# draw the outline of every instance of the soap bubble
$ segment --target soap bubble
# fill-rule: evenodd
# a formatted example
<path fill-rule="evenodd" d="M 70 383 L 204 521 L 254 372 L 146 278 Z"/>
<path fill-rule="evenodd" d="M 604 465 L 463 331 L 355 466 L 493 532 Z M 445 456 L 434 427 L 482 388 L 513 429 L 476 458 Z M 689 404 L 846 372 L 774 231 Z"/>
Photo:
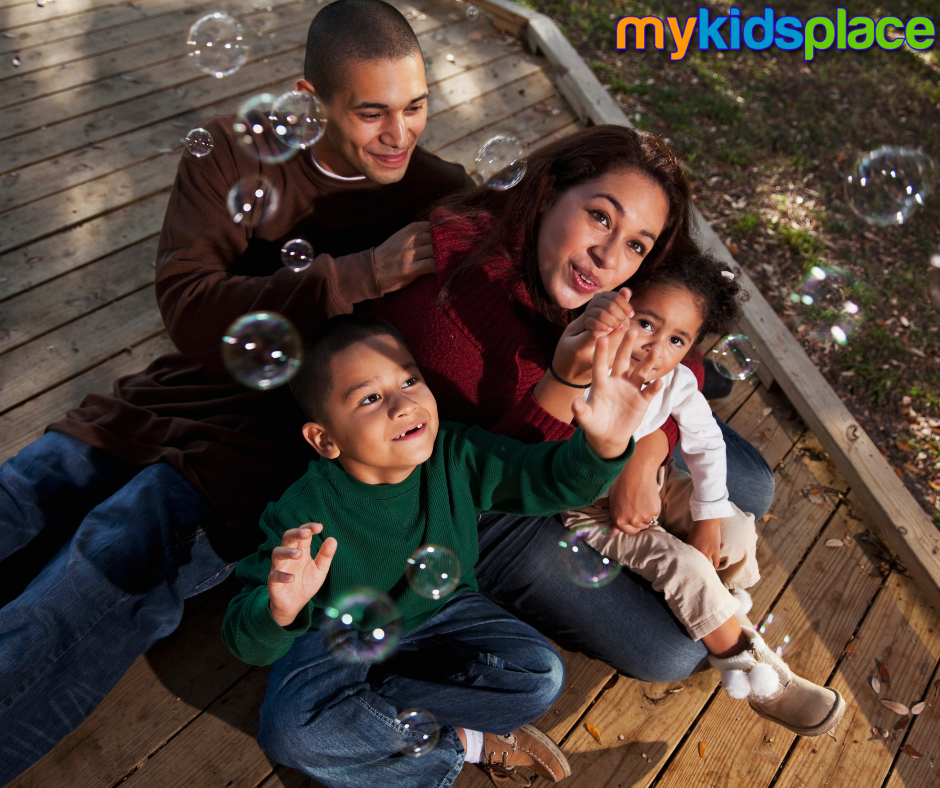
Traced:
<path fill-rule="evenodd" d="M 761 636 L 770 650 L 775 652 L 777 656 L 782 658 L 786 656 L 792 645 L 792 638 L 786 613 L 778 611 L 767 615 L 757 627 L 757 631 Z"/>
<path fill-rule="evenodd" d="M 407 756 L 414 757 L 419 757 L 433 750 L 439 740 L 440 732 L 440 726 L 436 718 L 431 712 L 422 709 L 414 708 L 403 711 L 396 716 L 396 721 L 398 725 L 394 730 L 395 743 L 400 752 Z"/>
<path fill-rule="evenodd" d="M 461 580 L 461 567 L 455 554 L 447 548 L 437 545 L 430 544 L 421 547 L 408 559 L 405 572 L 408 582 L 413 590 L 422 597 L 433 599 L 441 599 L 454 591 Z"/>
<path fill-rule="evenodd" d="M 863 316 L 861 305 L 864 301 L 866 286 L 846 268 L 835 266 L 823 267 L 815 264 L 805 276 L 799 292 L 792 292 L 789 297 L 790 301 L 799 308 L 797 335 L 810 336 L 819 341 L 834 341 L 840 345 L 845 345 L 861 324 Z"/>
<path fill-rule="evenodd" d="M 230 325 L 222 339 L 222 358 L 227 369 L 239 383 L 247 387 L 260 390 L 267 390 L 284 384 L 295 374 L 300 365 L 302 357 L 302 344 L 296 329 L 287 319 L 277 313 L 260 311 L 245 314 Z"/>
<path fill-rule="evenodd" d="M 920 149 L 890 146 L 883 146 L 860 157 L 846 182 L 848 202 L 859 217 L 870 224 L 881 227 L 903 224 L 906 219 L 923 204 L 935 187 L 938 172 L 935 162 Z"/>
<path fill-rule="evenodd" d="M 400 638 L 402 625 L 400 614 L 392 599 L 378 590 L 366 587 L 353 588 L 341 595 L 325 610 L 321 628 L 326 645 L 333 655 L 344 662 L 353 663 L 372 663 L 386 659 L 394 650 Z"/>
<path fill-rule="evenodd" d="M 425 69 L 427 70 L 431 68 L 433 64 L 433 62 L 432 58 L 428 57 L 427 56 L 424 60 Z"/>
<path fill-rule="evenodd" d="M 263 177 L 256 176 L 242 179 L 234 184 L 229 191 L 227 204 L 230 215 L 235 223 L 244 227 L 256 227 L 273 216 L 279 206 L 279 196 L 276 189 Z"/>
<path fill-rule="evenodd" d="M 189 53 L 202 71 L 220 78 L 233 74 L 244 64 L 248 56 L 249 46 L 244 40 L 244 31 L 240 23 L 233 18 L 220 12 L 215 12 L 198 19 L 190 29 L 187 41 Z"/>
<path fill-rule="evenodd" d="M 744 380 L 753 374 L 760 362 L 757 352 L 749 338 L 743 335 L 729 335 L 722 339 L 712 350 L 709 355 L 715 363 L 719 371 L 724 377 L 734 380 Z"/>
<path fill-rule="evenodd" d="M 527 165 L 524 155 L 524 146 L 516 137 L 505 135 L 497 135 L 487 140 L 479 150 L 475 160 L 478 166 L 478 171 L 484 182 L 491 188 L 502 191 L 510 189 L 520 182 L 525 173 Z"/>
<path fill-rule="evenodd" d="M 275 134 L 290 147 L 304 149 L 314 144 L 322 135 L 326 121 L 316 96 L 306 92 L 291 90 L 278 97 L 274 103 L 269 118 L 272 122 Z"/>
<path fill-rule="evenodd" d="M 940 250 L 939 250 L 932 255 L 929 262 L 928 275 L 928 285 L 933 305 L 940 310 Z"/>
<path fill-rule="evenodd" d="M 467 7 L 466 14 L 467 19 L 471 20 L 476 20 L 479 15 L 479 10 L 475 6 L 471 5 Z"/>
<path fill-rule="evenodd" d="M 606 538 L 610 538 L 610 531 L 605 525 L 584 525 L 571 530 L 568 535 L 559 542 L 559 546 L 564 550 L 564 559 L 563 563 L 566 573 L 573 582 L 582 587 L 595 588 L 605 585 L 611 581 L 620 573 L 621 565 L 614 560 L 599 553 L 590 546 L 588 539 L 598 533 Z"/>
<path fill-rule="evenodd" d="M 210 132 L 203 128 L 199 127 L 189 131 L 185 138 L 185 145 L 188 151 L 195 157 L 200 158 L 209 154 L 213 147 L 213 140 Z"/>
<path fill-rule="evenodd" d="M 304 271 L 310 264 L 314 257 L 314 251 L 312 245 L 302 238 L 295 238 L 285 243 L 281 250 L 281 260 L 284 266 L 296 272 Z"/>
<path fill-rule="evenodd" d="M 238 109 L 232 127 L 237 142 L 251 157 L 266 163 L 282 163 L 292 158 L 300 148 L 292 145 L 275 130 L 279 124 L 274 109 L 279 98 L 269 93 L 263 93 L 247 99 Z M 285 136 L 293 134 L 285 128 Z"/>

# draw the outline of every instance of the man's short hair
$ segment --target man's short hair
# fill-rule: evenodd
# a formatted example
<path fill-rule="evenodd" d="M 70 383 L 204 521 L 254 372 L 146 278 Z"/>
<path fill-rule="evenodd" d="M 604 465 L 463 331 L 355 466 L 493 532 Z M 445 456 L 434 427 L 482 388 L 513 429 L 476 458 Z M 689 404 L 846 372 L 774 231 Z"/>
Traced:
<path fill-rule="evenodd" d="M 366 61 L 399 60 L 416 54 L 420 57 L 420 48 L 416 35 L 403 15 L 396 8 L 381 0 L 337 0 L 319 11 L 309 26 L 306 48 L 304 71 L 306 80 L 310 82 L 324 101 L 331 101 L 336 91 L 343 87 L 347 62 L 354 60 Z"/>
<path fill-rule="evenodd" d="M 297 372 L 290 381 L 289 387 L 309 420 L 324 425 L 326 404 L 332 391 L 333 379 L 331 364 L 333 358 L 348 347 L 374 336 L 390 336 L 407 346 L 397 329 L 385 320 L 360 314 L 334 316 L 322 324 L 305 340 L 303 359 Z"/>

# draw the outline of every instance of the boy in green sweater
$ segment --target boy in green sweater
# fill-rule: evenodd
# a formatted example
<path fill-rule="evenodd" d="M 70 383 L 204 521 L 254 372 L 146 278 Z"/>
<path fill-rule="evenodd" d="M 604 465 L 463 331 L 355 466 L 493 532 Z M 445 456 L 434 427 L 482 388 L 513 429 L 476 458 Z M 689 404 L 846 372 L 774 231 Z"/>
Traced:
<path fill-rule="evenodd" d="M 634 448 L 632 436 L 660 384 L 643 385 L 653 358 L 629 374 L 635 329 L 625 336 L 607 376 L 607 336 L 597 341 L 593 387 L 588 401 L 576 400 L 574 410 L 581 427 L 569 441 L 528 445 L 472 427 L 438 422 L 437 405 L 403 340 L 389 323 L 359 315 L 329 319 L 306 348 L 304 363 L 290 385 L 309 419 L 302 434 L 321 457 L 262 516 L 261 527 L 268 538 L 256 554 L 241 561 L 236 570 L 245 587 L 230 605 L 223 626 L 224 641 L 235 655 L 251 664 L 274 664 L 262 710 L 259 742 L 268 754 L 329 786 L 449 786 L 465 762 L 478 763 L 497 781 L 526 782 L 514 769 L 523 765 L 556 783 L 571 773 L 563 754 L 549 738 L 528 723 L 547 711 L 562 691 L 565 666 L 552 646 L 540 634 L 480 595 L 472 571 L 478 557 L 477 516 L 487 510 L 544 516 L 590 503 L 614 481 Z M 362 585 L 390 595 L 400 614 L 402 635 L 395 654 L 379 665 L 334 651 L 318 626 L 318 609 L 335 617 L 342 594 Z M 423 545 L 445 546 L 455 554 L 463 571 L 459 586 L 450 595 L 421 596 L 404 579 L 408 559 Z M 421 757 L 402 757 L 404 750 L 421 751 L 422 736 L 396 719 L 412 707 L 430 712 L 441 724 L 440 742 Z M 395 621 L 378 621 L 378 639 L 394 637 Z"/>

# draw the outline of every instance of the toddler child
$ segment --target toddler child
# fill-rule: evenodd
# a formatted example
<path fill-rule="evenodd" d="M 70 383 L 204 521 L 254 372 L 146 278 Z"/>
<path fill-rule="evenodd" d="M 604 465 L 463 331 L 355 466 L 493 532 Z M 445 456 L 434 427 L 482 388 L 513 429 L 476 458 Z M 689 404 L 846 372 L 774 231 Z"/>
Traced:
<path fill-rule="evenodd" d="M 835 728 L 844 712 L 845 702 L 836 690 L 817 686 L 795 675 L 749 625 L 743 627 L 734 616 L 747 614 L 751 599 L 744 590 L 759 581 L 756 553 L 757 537 L 753 515 L 744 513 L 727 499 L 726 456 L 722 434 L 692 372 L 680 363 L 686 354 L 705 334 L 724 334 L 739 320 L 742 292 L 732 273 L 708 256 L 676 256 L 632 283 L 633 325 L 640 329 L 640 338 L 631 352 L 635 365 L 655 359 L 650 378 L 663 382 L 635 436 L 637 440 L 657 430 L 671 414 L 679 426 L 680 446 L 690 473 L 678 469 L 672 461 L 659 471 L 661 514 L 646 526 L 596 531 L 587 538 L 594 548 L 647 579 L 657 591 L 664 593 L 671 609 L 693 639 L 703 641 L 729 695 L 739 699 L 749 698 L 751 707 L 760 715 L 804 736 L 818 736 Z M 591 506 L 564 514 L 567 527 L 612 523 L 608 499 L 602 498 Z"/>
<path fill-rule="evenodd" d="M 231 603 L 223 624 L 223 639 L 234 654 L 250 664 L 273 664 L 261 713 L 259 741 L 268 754 L 329 786 L 444 786 L 452 784 L 464 761 L 479 763 L 496 780 L 526 784 L 515 768 L 522 765 L 555 782 L 571 774 L 564 755 L 549 737 L 527 724 L 548 710 L 562 690 L 565 666 L 555 650 L 540 634 L 479 594 L 473 572 L 478 557 L 477 516 L 487 510 L 533 515 L 551 515 L 593 501 L 617 476 L 634 447 L 632 436 L 660 385 L 644 386 L 651 366 L 629 362 L 637 331 L 628 332 L 607 375 L 607 337 L 597 341 L 595 369 L 605 372 L 588 397 L 574 404 L 580 427 L 568 441 L 528 445 L 472 427 L 438 422 L 436 402 L 398 332 L 383 320 L 348 314 L 327 321 L 306 348 L 303 363 L 290 385 L 309 419 L 302 434 L 321 457 L 261 517 L 266 542 L 235 571 L 245 587 Z M 318 612 L 361 585 L 389 594 L 399 610 L 403 629 L 396 653 L 378 665 L 344 661 L 330 651 L 318 626 Z M 420 546 L 443 545 L 455 554 L 463 570 L 459 587 L 448 597 L 434 600 L 418 594 L 405 582 L 406 561 Z M 395 738 L 415 739 L 395 718 L 412 707 L 430 711 L 443 726 L 438 746 L 420 758 L 401 756 Z"/>

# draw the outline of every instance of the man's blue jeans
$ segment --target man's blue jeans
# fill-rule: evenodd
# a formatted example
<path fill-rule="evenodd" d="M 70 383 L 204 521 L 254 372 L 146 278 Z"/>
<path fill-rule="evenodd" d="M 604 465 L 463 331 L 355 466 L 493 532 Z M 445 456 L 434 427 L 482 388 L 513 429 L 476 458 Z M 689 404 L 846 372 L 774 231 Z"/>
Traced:
<path fill-rule="evenodd" d="M 479 518 L 480 556 L 476 571 L 481 592 L 564 647 L 600 659 L 625 675 L 649 682 L 666 682 L 686 679 L 706 657 L 705 645 L 692 641 L 668 607 L 664 598 L 639 576 L 623 570 L 614 581 L 600 588 L 581 588 L 570 581 L 565 574 L 560 542 L 568 532 L 557 518 L 489 514 Z M 719 420 L 726 441 L 729 497 L 741 508 L 760 517 L 770 508 L 774 493 L 774 479 L 772 471 L 755 448 Z"/>
<path fill-rule="evenodd" d="M 45 538 L 51 532 L 72 534 L 66 543 L 17 598 L 0 610 L 0 786 L 7 783 L 49 750 L 88 716 L 139 655 L 179 626 L 185 599 L 222 581 L 235 566 L 218 556 L 208 537 L 227 526 L 203 495 L 175 469 L 163 463 L 141 469 L 70 437 L 52 431 L 0 466 L 0 560 L 10 557 L 33 540 Z"/>
<path fill-rule="evenodd" d="M 329 653 L 318 630 L 297 639 L 287 654 L 273 665 L 261 714 L 260 745 L 273 759 L 303 772 L 331 788 L 394 786 L 398 788 L 441 788 L 452 785 L 462 767 L 465 753 L 454 728 L 459 727 L 504 734 L 536 719 L 551 707 L 564 687 L 564 662 L 544 637 L 474 591 L 457 594 L 424 625 L 403 637 L 393 657 L 375 666 L 342 663 Z M 396 715 L 412 707 L 430 711 L 442 726 L 440 740 L 433 751 L 420 757 L 406 757 L 395 745 Z"/>

